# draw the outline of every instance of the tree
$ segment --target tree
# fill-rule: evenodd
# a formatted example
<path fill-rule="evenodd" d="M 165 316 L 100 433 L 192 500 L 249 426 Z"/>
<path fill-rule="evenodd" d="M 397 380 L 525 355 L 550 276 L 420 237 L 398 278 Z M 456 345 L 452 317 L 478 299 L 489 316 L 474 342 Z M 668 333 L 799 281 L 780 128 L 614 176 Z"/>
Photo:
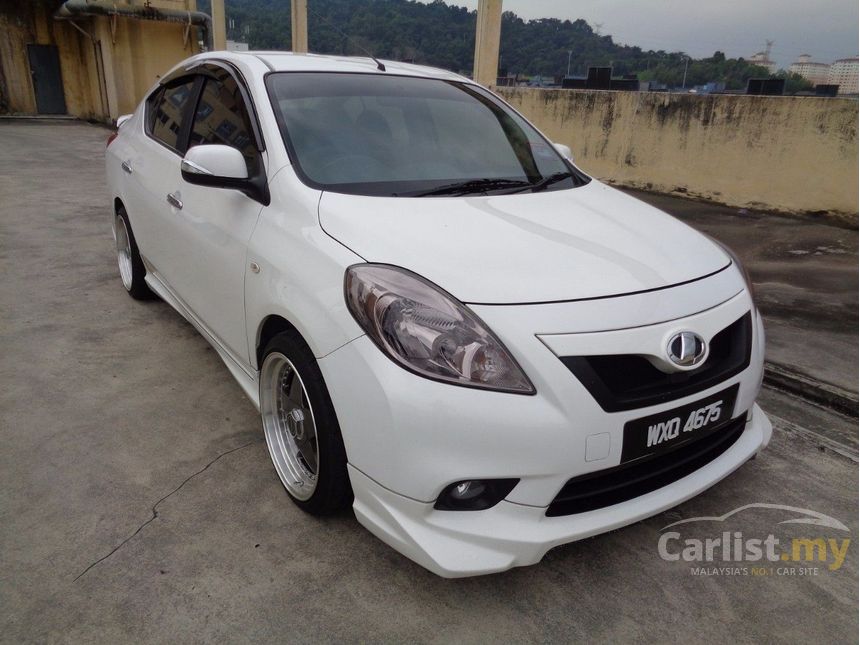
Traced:
<path fill-rule="evenodd" d="M 785 83 L 784 94 L 795 94 L 802 91 L 812 91 L 814 88 L 813 84 L 808 80 L 796 73 L 791 73 L 781 69 L 775 76 L 777 78 L 781 78 L 785 79 Z"/>
<path fill-rule="evenodd" d="M 407 60 L 469 74 L 473 64 L 476 12 L 438 0 L 427 3 L 410 0 L 310 0 L 308 4 L 309 42 L 313 52 L 346 55 L 365 55 L 368 51 L 381 58 Z M 584 76 L 590 66 L 612 66 L 615 75 L 638 74 L 640 79 L 681 86 L 687 57 L 683 52 L 656 51 L 616 44 L 611 36 L 598 34 L 585 20 L 536 19 L 526 21 L 509 10 L 502 14 L 500 55 L 502 67 L 509 73 L 530 76 L 561 77 L 566 73 L 569 53 L 571 73 Z M 234 26 L 227 35 L 233 39 L 247 40 L 252 49 L 290 49 L 291 25 L 289 3 L 285 0 L 227 0 L 227 13 Z M 766 69 L 752 65 L 741 59 L 727 59 L 723 52 L 717 51 L 709 58 L 688 60 L 687 87 L 712 81 L 724 82 L 729 89 L 743 89 L 750 77 L 769 77 Z M 199 9 L 208 11 L 208 0 L 198 0 Z"/>

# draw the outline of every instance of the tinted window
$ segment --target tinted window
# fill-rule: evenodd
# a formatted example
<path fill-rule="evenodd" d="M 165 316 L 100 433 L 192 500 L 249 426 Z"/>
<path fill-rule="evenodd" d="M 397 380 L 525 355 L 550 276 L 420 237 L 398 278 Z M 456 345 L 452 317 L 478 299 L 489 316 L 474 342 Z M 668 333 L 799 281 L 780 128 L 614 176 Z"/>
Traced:
<path fill-rule="evenodd" d="M 164 87 L 160 87 L 151 94 L 147 100 L 146 119 L 146 129 L 147 133 L 152 134 L 158 106 L 162 96 Z"/>
<path fill-rule="evenodd" d="M 201 144 L 224 144 L 238 149 L 245 157 L 251 172 L 258 159 L 257 149 L 251 133 L 250 118 L 237 83 L 230 75 L 225 72 L 217 78 L 207 77 L 197 107 L 188 147 Z"/>
<path fill-rule="evenodd" d="M 180 149 L 178 144 L 181 127 L 182 115 L 191 97 L 194 84 L 194 78 L 172 84 L 164 88 L 154 99 L 154 104 L 150 114 L 149 125 L 151 135 L 174 150 Z"/>
<path fill-rule="evenodd" d="M 473 180 L 507 180 L 534 184 L 548 177 L 566 174 L 565 180 L 554 182 L 549 189 L 570 188 L 587 180 L 573 172 L 551 145 L 532 126 L 488 92 L 469 84 L 422 78 L 378 75 L 326 73 L 277 73 L 267 77 L 270 94 L 292 157 L 307 179 L 324 189 L 363 194 L 420 194 L 449 184 Z"/>

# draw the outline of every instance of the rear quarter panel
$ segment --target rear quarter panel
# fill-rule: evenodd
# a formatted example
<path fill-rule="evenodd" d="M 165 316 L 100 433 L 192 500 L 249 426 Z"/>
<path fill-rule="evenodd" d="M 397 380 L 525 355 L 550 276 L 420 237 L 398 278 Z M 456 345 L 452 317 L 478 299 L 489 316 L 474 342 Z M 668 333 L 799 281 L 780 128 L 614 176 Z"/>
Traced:
<path fill-rule="evenodd" d="M 137 120 L 137 112 L 119 126 L 117 136 L 108 146 L 105 151 L 105 163 L 106 181 L 110 203 L 111 213 L 115 212 L 114 204 L 118 197 L 125 205 L 127 197 L 127 188 L 125 184 L 125 174 L 121 167 L 121 162 L 128 157 L 133 146 L 131 139 L 134 128 L 134 124 Z"/>

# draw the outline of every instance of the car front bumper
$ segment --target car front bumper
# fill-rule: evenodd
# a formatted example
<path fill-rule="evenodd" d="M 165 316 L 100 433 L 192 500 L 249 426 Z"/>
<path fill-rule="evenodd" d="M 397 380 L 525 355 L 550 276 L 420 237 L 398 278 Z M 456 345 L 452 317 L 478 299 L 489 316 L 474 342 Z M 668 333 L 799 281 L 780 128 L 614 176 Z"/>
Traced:
<path fill-rule="evenodd" d="M 669 509 L 709 488 L 734 471 L 766 446 L 772 434 L 771 423 L 756 404 L 752 409 L 741 437 L 723 454 L 702 468 L 668 486 L 619 504 L 585 513 L 561 517 L 546 517 L 546 508 L 503 501 L 488 510 L 475 512 L 435 511 L 432 502 L 420 502 L 392 492 L 350 465 L 349 473 L 355 495 L 354 510 L 359 522 L 384 542 L 437 575 L 450 578 L 486 574 L 538 563 L 551 548 L 630 524 Z"/>

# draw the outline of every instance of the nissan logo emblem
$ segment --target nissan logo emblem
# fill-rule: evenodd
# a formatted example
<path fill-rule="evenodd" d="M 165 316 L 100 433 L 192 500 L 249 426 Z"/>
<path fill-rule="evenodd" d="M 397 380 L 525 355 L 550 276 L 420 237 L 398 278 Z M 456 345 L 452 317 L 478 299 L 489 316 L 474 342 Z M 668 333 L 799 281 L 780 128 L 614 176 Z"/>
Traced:
<path fill-rule="evenodd" d="M 691 367 L 700 363 L 703 359 L 706 352 L 707 346 L 703 338 L 694 332 L 684 331 L 673 335 L 669 342 L 667 349 L 670 360 L 675 364 L 682 367 Z"/>

